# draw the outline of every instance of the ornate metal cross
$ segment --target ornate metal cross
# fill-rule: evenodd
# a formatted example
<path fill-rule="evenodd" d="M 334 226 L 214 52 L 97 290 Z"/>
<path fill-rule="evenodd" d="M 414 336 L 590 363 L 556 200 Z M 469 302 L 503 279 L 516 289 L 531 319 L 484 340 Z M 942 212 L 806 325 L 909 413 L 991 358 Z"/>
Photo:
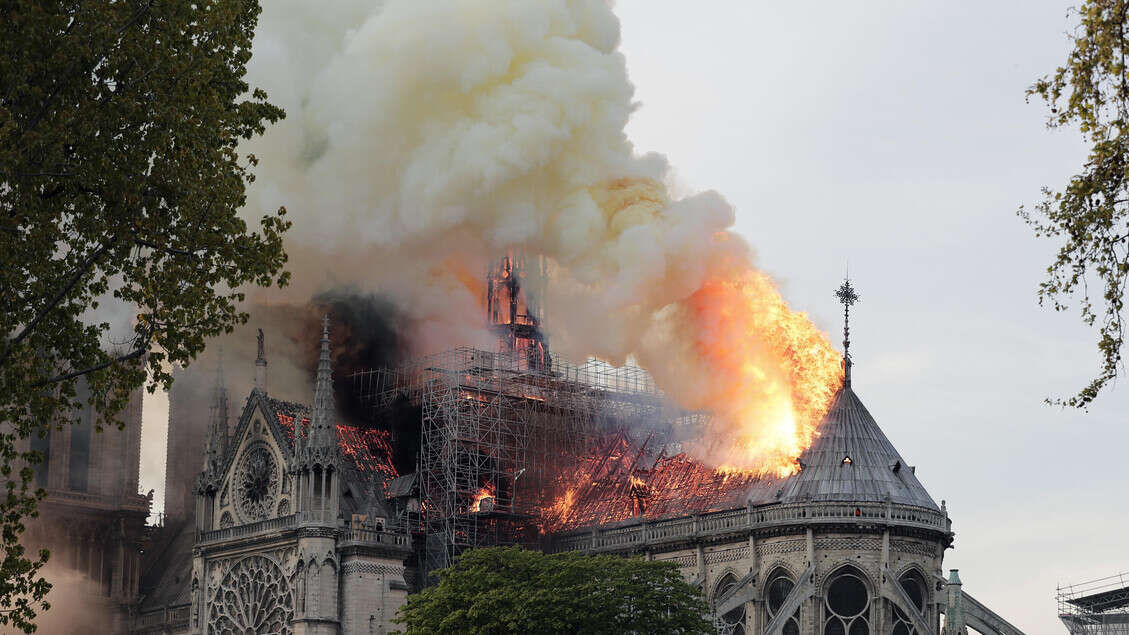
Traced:
<path fill-rule="evenodd" d="M 845 278 L 841 286 L 836 290 L 835 295 L 844 306 L 844 338 L 843 342 L 844 348 L 845 378 L 845 384 L 849 387 L 851 378 L 851 367 L 852 363 L 849 353 L 849 311 L 851 306 L 860 300 L 860 297 L 850 283 L 849 278 Z"/>

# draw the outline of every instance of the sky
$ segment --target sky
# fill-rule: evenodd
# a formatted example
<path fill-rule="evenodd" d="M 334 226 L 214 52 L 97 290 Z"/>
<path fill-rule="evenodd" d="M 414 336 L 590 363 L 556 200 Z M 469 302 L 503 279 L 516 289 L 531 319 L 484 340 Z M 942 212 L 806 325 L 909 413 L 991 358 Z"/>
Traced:
<path fill-rule="evenodd" d="M 1054 600 L 1056 585 L 1084 581 L 1129 569 L 1123 447 L 1129 446 L 1129 387 L 1117 386 L 1086 413 L 1043 405 L 1047 396 L 1069 396 L 1097 371 L 1096 334 L 1082 325 L 1075 310 L 1059 314 L 1037 306 L 1036 289 L 1057 245 L 1036 238 L 1015 212 L 1039 201 L 1041 186 L 1061 186 L 1086 158 L 1078 133 L 1045 129 L 1045 107 L 1025 101 L 1025 87 L 1066 60 L 1069 1 L 768 3 L 740 1 L 619 0 L 622 44 L 639 107 L 627 131 L 640 152 L 662 151 L 676 168 L 678 185 L 687 192 L 715 189 L 737 208 L 737 230 L 757 249 L 759 265 L 774 276 L 793 307 L 806 311 L 837 340 L 841 339 L 841 307 L 832 295 L 847 269 L 863 300 L 852 311 L 853 388 L 935 499 L 946 501 L 957 538 L 944 567 L 959 568 L 967 591 L 1028 633 L 1062 633 Z M 161 508 L 167 400 L 147 395 L 141 484 L 157 490 L 156 509 Z"/>
<path fill-rule="evenodd" d="M 1043 104 L 1025 101 L 1025 87 L 1066 60 L 1069 1 L 765 3 L 757 2 L 620 0 L 623 47 L 640 106 L 627 131 L 640 150 L 666 153 L 687 190 L 718 189 L 737 209 L 737 229 L 756 248 L 761 266 L 775 276 L 793 307 L 806 311 L 837 340 L 841 339 L 841 309 L 832 294 L 847 269 L 863 300 L 852 311 L 853 388 L 935 499 L 946 500 L 957 538 L 944 567 L 959 568 L 965 590 L 1028 633 L 1063 633 L 1055 601 L 1056 585 L 1081 582 L 1129 569 L 1124 449 L 1129 443 L 1129 386 L 1117 386 L 1086 413 L 1043 405 L 1047 396 L 1069 396 L 1097 371 L 1096 334 L 1082 325 L 1075 310 L 1059 314 L 1037 306 L 1036 289 L 1058 245 L 1036 238 L 1015 212 L 1039 201 L 1041 186 L 1060 187 L 1083 163 L 1086 149 L 1076 131 L 1047 131 Z"/>

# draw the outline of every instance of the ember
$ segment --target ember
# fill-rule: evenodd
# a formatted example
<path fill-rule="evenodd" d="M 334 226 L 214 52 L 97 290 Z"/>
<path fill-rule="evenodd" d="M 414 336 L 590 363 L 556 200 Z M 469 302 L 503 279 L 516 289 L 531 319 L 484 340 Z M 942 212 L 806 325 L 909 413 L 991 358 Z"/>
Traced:
<path fill-rule="evenodd" d="M 494 502 L 495 492 L 495 486 L 491 483 L 487 483 L 484 487 L 480 488 L 474 496 L 470 509 L 471 512 L 485 512 L 492 511 Z"/>

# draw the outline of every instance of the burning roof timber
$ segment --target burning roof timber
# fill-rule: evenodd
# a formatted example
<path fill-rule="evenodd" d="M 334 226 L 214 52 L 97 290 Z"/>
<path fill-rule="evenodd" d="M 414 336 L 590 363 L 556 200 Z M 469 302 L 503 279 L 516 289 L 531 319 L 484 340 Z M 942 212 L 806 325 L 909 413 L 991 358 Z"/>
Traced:
<path fill-rule="evenodd" d="M 336 428 L 338 444 L 342 458 L 347 461 L 346 466 L 361 474 L 365 474 L 382 481 L 390 481 L 399 475 L 391 460 L 392 452 L 390 433 L 386 430 L 368 429 L 337 423 Z M 280 424 L 287 434 L 287 439 L 293 446 L 296 421 L 300 421 L 303 435 L 310 422 L 310 409 L 306 405 L 270 399 Z"/>
<path fill-rule="evenodd" d="M 886 502 L 937 510 L 937 505 L 868 412 L 849 384 L 839 390 L 831 407 L 820 423 L 815 441 L 800 457 L 800 471 L 784 478 L 712 469 L 683 454 L 668 457 L 662 454 L 651 463 L 646 458 L 646 444 L 633 444 L 622 435 L 608 443 L 600 454 L 582 459 L 564 495 L 545 515 L 550 531 L 564 531 L 640 518 L 651 520 L 760 505 L 812 502 Z"/>
<path fill-rule="evenodd" d="M 716 470 L 682 453 L 667 457 L 664 452 L 654 459 L 647 459 L 647 443 L 637 446 L 620 433 L 607 443 L 601 453 L 582 458 L 559 500 L 544 511 L 545 527 L 551 531 L 565 531 L 579 527 L 609 524 L 636 517 L 655 519 L 744 507 L 751 486 L 771 481 L 747 472 Z"/>
<path fill-rule="evenodd" d="M 531 369 L 512 355 L 462 348 L 414 361 L 405 368 L 354 375 L 355 384 L 377 412 L 402 398 L 417 404 L 424 419 L 419 478 L 422 498 L 452 501 L 448 508 L 430 504 L 428 512 L 445 523 L 456 516 L 454 533 L 471 532 L 486 508 L 479 502 L 489 490 L 489 512 L 528 517 L 548 534 L 639 519 L 655 520 L 753 506 L 808 502 L 889 502 L 937 510 L 937 506 L 847 383 L 838 388 L 811 444 L 799 457 L 799 471 L 790 475 L 716 468 L 684 452 L 677 440 L 709 428 L 700 422 L 708 415 L 684 412 L 672 407 L 640 368 L 619 369 L 597 362 L 575 367 L 554 358 L 545 369 Z M 452 442 L 450 462 L 426 450 L 430 435 Z M 462 483 L 453 496 L 436 489 L 444 483 Z"/>

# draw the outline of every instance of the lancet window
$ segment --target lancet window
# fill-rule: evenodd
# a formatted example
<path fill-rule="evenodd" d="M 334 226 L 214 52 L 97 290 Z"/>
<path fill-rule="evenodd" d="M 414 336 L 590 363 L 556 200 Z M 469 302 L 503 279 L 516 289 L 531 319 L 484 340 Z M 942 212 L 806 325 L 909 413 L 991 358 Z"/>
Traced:
<path fill-rule="evenodd" d="M 746 635 L 745 627 L 746 613 L 744 604 L 716 618 L 718 635 Z M 715 594 L 715 602 L 721 599 L 737 586 L 737 578 L 730 572 L 722 577 L 717 584 Z"/>
<path fill-rule="evenodd" d="M 795 582 L 783 572 L 777 572 L 770 576 L 770 580 L 765 589 L 765 596 L 764 601 L 769 621 L 773 620 L 783 607 L 788 597 L 795 587 Z M 789 617 L 782 627 L 782 635 L 799 635 L 799 609 L 797 608 L 791 617 Z"/>
<path fill-rule="evenodd" d="M 911 571 L 900 577 L 899 583 L 917 610 L 923 614 L 925 609 L 926 587 L 920 575 Z M 893 611 L 893 622 L 892 635 L 919 635 L 913 619 L 895 605 Z"/>
<path fill-rule="evenodd" d="M 827 585 L 824 597 L 826 613 L 823 631 L 824 635 L 870 635 L 869 612 L 872 597 L 862 574 L 851 568 L 845 568 L 836 573 Z"/>

